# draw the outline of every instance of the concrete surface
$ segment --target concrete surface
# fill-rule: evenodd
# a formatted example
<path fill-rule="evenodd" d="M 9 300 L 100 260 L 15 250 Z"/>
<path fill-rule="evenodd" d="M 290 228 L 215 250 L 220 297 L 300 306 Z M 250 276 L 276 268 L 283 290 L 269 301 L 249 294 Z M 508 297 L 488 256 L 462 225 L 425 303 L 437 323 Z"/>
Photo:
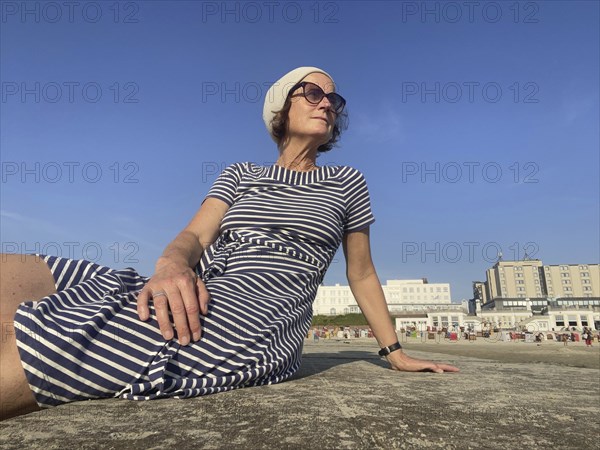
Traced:
<path fill-rule="evenodd" d="M 429 345 L 421 352 L 417 343 L 404 346 L 411 356 L 448 362 L 461 368 L 460 374 L 402 373 L 387 369 L 388 364 L 376 356 L 377 344 L 371 340 L 306 342 L 302 369 L 292 380 L 277 385 L 248 388 L 187 400 L 172 399 L 138 402 L 116 399 L 78 402 L 0 422 L 0 447 L 4 449 L 38 448 L 51 449 L 73 448 L 134 449 L 221 449 L 373 449 L 442 448 L 446 449 L 567 448 L 595 449 L 600 437 L 600 373 L 598 369 L 566 366 L 561 355 L 554 362 L 502 362 L 502 358 L 483 359 L 445 353 L 456 352 L 457 346 Z M 533 348 L 518 344 L 505 347 L 504 354 L 513 354 Z M 597 346 L 584 356 L 593 362 L 600 354 Z M 546 353 L 557 348 L 546 345 Z"/>

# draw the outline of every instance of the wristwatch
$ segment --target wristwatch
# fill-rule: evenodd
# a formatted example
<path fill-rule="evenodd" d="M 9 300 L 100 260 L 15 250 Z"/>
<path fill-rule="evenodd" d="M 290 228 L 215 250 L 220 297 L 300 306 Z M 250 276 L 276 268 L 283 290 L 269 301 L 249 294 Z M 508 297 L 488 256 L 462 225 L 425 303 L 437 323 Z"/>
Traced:
<path fill-rule="evenodd" d="M 392 352 L 402 348 L 402 347 L 398 341 L 397 342 L 389 346 L 382 348 L 378 353 L 379 355 L 383 357 L 388 355 Z"/>

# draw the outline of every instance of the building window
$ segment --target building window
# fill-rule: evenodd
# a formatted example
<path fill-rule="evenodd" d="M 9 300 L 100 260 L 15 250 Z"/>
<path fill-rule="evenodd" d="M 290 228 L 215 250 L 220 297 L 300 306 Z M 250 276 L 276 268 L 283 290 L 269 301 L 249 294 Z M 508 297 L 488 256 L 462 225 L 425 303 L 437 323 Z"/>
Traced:
<path fill-rule="evenodd" d="M 564 327 L 564 316 L 562 315 L 557 315 L 555 316 L 556 326 L 559 327 Z"/>
<path fill-rule="evenodd" d="M 592 290 L 590 286 L 584 286 L 583 289 L 585 291 L 590 291 Z"/>
<path fill-rule="evenodd" d="M 564 266 L 560 266 L 560 270 L 568 270 L 568 267 L 563 265 Z"/>
<path fill-rule="evenodd" d="M 563 280 L 562 279 L 562 284 L 566 284 L 564 285 L 570 284 L 570 280 L 565 280 L 567 279 Z"/>
<path fill-rule="evenodd" d="M 583 277 L 589 277 L 589 272 L 582 272 L 579 274 Z"/>
<path fill-rule="evenodd" d="M 515 274 L 515 277 L 520 278 L 524 277 L 523 276 L 523 274 L 522 273 L 519 273 Z"/>
<path fill-rule="evenodd" d="M 579 269 L 586 270 L 588 269 L 588 266 L 586 265 L 581 265 L 580 264 Z"/>
<path fill-rule="evenodd" d="M 517 280 L 516 283 L 519 284 L 524 284 L 524 281 L 522 280 Z"/>
<path fill-rule="evenodd" d="M 569 322 L 569 326 L 572 327 L 576 327 L 577 325 L 577 316 L 573 316 L 569 315 L 568 318 Z"/>
<path fill-rule="evenodd" d="M 587 316 L 583 315 L 580 316 L 581 325 L 584 326 L 588 326 Z"/>
<path fill-rule="evenodd" d="M 337 314 L 336 313 L 336 309 L 335 308 L 331 308 L 330 310 L 330 314 L 333 315 Z"/>
<path fill-rule="evenodd" d="M 563 278 L 569 277 L 570 274 L 568 272 L 566 273 L 561 273 L 561 277 L 565 277 Z"/>

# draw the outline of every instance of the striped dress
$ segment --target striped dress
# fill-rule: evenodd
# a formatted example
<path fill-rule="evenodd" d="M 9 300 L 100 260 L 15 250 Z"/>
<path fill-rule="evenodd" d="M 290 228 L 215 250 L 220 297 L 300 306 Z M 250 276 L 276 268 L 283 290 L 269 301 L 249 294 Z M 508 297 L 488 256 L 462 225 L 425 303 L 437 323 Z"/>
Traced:
<path fill-rule="evenodd" d="M 116 397 L 134 400 L 146 400 L 165 397 L 186 398 L 240 388 L 281 382 L 293 375 L 300 367 L 303 342 L 311 323 L 313 300 L 345 232 L 360 230 L 374 222 L 366 181 L 358 170 L 345 166 L 323 166 L 313 171 L 299 172 L 276 166 L 261 166 L 250 163 L 236 163 L 226 167 L 206 195 L 223 201 L 230 206 L 220 226 L 219 238 L 204 251 L 196 269 L 211 295 L 207 316 L 201 315 L 202 338 L 183 347 L 176 338 L 166 342 L 160 332 L 152 303 L 150 307 L 151 319 L 145 322 L 138 320 L 135 299 L 149 278 L 139 275 L 133 268 L 113 269 L 86 261 L 42 255 L 54 276 L 57 292 L 40 300 L 21 303 L 15 317 L 17 344 L 27 379 L 39 405 L 43 408 L 85 399 Z"/>

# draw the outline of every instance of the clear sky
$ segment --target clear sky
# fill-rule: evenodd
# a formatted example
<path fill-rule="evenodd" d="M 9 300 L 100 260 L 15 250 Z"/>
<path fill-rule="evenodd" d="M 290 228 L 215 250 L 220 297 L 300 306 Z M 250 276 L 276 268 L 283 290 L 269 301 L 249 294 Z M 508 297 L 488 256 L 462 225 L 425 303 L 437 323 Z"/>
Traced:
<path fill-rule="evenodd" d="M 113 267 L 135 267 L 142 275 L 151 275 L 158 255 L 193 216 L 221 168 L 239 160 L 271 165 L 278 153 L 262 122 L 262 103 L 268 85 L 296 66 L 317 66 L 330 73 L 348 104 L 350 123 L 338 147 L 318 159 L 319 164 L 346 164 L 360 169 L 367 179 L 376 221 L 371 228 L 373 258 L 381 280 L 427 277 L 430 282 L 451 282 L 453 302 L 472 297 L 472 280 L 482 280 L 501 252 L 505 260 L 524 258 L 524 252 L 547 263 L 599 263 L 599 224 L 599 1 L 404 2 L 327 1 L 323 2 L 209 2 L 187 1 L 1 2 L 1 147 L 2 153 L 1 234 L 2 252 L 42 252 L 92 260 Z M 325 284 L 346 283 L 341 249 L 326 275 Z"/>

